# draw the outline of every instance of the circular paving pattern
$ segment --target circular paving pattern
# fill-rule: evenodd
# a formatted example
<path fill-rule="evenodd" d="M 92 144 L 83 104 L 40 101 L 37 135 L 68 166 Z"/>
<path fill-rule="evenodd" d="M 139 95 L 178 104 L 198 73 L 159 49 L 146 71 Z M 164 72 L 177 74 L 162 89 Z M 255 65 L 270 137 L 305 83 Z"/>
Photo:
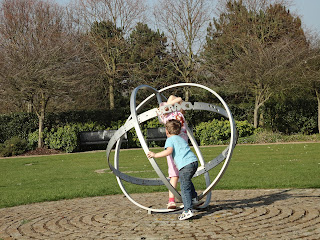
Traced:
<path fill-rule="evenodd" d="M 278 190 L 216 190 L 212 192 L 212 199 L 208 207 L 197 212 L 192 220 L 181 221 L 177 220 L 178 213 L 156 213 L 150 214 L 134 205 L 122 195 L 99 197 L 48 202 L 0 209 L 0 239 L 320 239 L 320 189 L 282 189 Z M 151 207 L 165 206 L 167 198 L 167 192 L 163 193 L 141 194 L 132 194 L 133 197 Z"/>

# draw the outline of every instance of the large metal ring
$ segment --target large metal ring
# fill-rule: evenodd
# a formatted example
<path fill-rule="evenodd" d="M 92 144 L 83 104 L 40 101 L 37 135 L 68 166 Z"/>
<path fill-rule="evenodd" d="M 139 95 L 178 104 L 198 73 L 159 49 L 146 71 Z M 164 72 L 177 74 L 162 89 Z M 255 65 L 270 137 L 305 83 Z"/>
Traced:
<path fill-rule="evenodd" d="M 147 121 L 158 116 L 158 114 L 175 111 L 182 107 L 185 111 L 192 110 L 204 110 L 214 112 L 220 114 L 229 119 L 231 132 L 230 143 L 222 152 L 222 153 L 210 161 L 204 160 L 199 147 L 190 129 L 187 129 L 188 136 L 193 146 L 200 163 L 194 178 L 203 174 L 205 178 L 206 188 L 199 196 L 199 201 L 206 196 L 206 200 L 200 208 L 205 208 L 209 204 L 211 197 L 211 192 L 213 188 L 219 181 L 226 170 L 232 155 L 236 143 L 237 137 L 235 122 L 227 105 L 221 97 L 216 92 L 209 88 L 199 84 L 191 83 L 178 83 L 159 90 L 147 85 L 141 85 L 134 89 L 131 95 L 130 102 L 130 106 L 131 114 L 124 125 L 118 129 L 116 133 L 112 137 L 109 142 L 106 150 L 109 167 L 116 176 L 118 184 L 123 192 L 130 201 L 139 207 L 152 212 L 165 212 L 176 211 L 171 209 L 156 209 L 144 206 L 133 199 L 124 187 L 122 180 L 133 184 L 142 185 L 164 185 L 173 193 L 175 197 L 181 201 L 181 196 L 175 188 L 170 184 L 168 177 L 167 179 L 153 158 L 148 159 L 153 168 L 159 177 L 150 179 L 134 177 L 119 171 L 119 153 L 122 140 L 127 132 L 134 128 L 143 149 L 146 155 L 150 152 L 140 127 L 140 123 Z M 179 87 L 196 87 L 204 89 L 215 95 L 223 106 L 223 108 L 212 104 L 199 102 L 184 102 L 180 105 L 176 104 L 173 106 L 165 106 L 148 110 L 138 115 L 137 112 L 141 109 L 148 103 L 156 97 L 158 104 L 167 98 L 162 94 L 167 90 Z M 148 90 L 153 93 L 136 107 L 136 97 L 139 90 L 143 89 Z M 223 165 L 213 181 L 210 182 L 209 171 L 224 161 Z M 114 167 L 110 162 L 110 153 L 115 144 Z"/>

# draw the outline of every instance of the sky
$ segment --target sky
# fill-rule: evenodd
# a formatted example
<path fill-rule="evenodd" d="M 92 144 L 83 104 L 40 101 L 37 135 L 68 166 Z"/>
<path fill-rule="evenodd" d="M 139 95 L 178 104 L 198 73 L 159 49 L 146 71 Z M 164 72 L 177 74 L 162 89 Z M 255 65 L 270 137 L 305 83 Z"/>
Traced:
<path fill-rule="evenodd" d="M 304 30 L 308 29 L 315 32 L 319 35 L 320 35 L 320 13 L 319 15 L 320 9 L 320 0 L 294 0 L 293 3 L 296 4 L 289 9 L 291 10 L 298 14 L 301 18 Z"/>
<path fill-rule="evenodd" d="M 309 30 L 316 33 L 320 36 L 320 0 L 292 0 L 293 5 L 289 8 L 291 12 L 298 14 L 301 18 L 304 31 L 305 30 Z M 55 0 L 60 4 L 66 4 L 71 0 Z M 158 0 L 156 0 L 147 0 L 150 2 L 154 2 Z"/>

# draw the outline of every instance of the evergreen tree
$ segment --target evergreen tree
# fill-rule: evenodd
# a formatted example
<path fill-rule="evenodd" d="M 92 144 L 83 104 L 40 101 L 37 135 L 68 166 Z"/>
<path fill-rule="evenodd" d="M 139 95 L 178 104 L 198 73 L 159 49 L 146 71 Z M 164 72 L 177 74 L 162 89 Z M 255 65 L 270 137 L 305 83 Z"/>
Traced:
<path fill-rule="evenodd" d="M 129 40 L 131 48 L 130 49 L 130 80 L 132 84 L 136 85 L 143 84 L 147 84 L 156 88 L 159 89 L 172 84 L 177 81 L 176 77 L 177 75 L 173 67 L 170 63 L 169 54 L 167 50 L 167 39 L 163 34 L 158 31 L 154 31 L 150 29 L 147 25 L 148 24 L 138 23 L 135 28 L 130 35 L 130 39 Z"/>
<path fill-rule="evenodd" d="M 290 72 L 298 63 L 305 47 L 307 44 L 301 25 L 300 19 L 293 17 L 285 7 L 279 4 L 269 5 L 257 10 L 250 10 L 256 8 L 244 5 L 242 1 L 231 0 L 227 2 L 225 11 L 221 13 L 218 19 L 213 19 L 213 24 L 210 25 L 207 32 L 207 43 L 202 54 L 204 63 L 211 76 L 217 81 L 231 88 L 245 92 L 254 99 L 254 126 L 258 128 L 259 118 L 259 109 L 275 92 L 284 89 L 292 79 Z"/>

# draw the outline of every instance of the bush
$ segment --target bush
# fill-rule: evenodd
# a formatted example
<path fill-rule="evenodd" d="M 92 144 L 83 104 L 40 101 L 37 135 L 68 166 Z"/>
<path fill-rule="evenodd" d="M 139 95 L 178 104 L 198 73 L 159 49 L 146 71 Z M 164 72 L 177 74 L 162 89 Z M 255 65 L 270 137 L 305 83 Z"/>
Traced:
<path fill-rule="evenodd" d="M 5 146 L 3 143 L 0 143 L 0 156 L 3 157 L 5 156 L 3 154 Z"/>
<path fill-rule="evenodd" d="M 197 141 L 198 141 L 200 145 L 225 144 L 229 142 L 231 133 L 230 124 L 229 120 L 220 120 L 214 119 L 214 120 L 207 122 L 200 123 L 200 124 L 195 127 L 195 137 Z M 254 127 L 247 121 L 236 121 L 236 126 L 238 134 L 238 137 L 243 137 L 252 135 L 254 132 Z"/>
<path fill-rule="evenodd" d="M 304 141 L 308 142 L 313 141 L 315 142 L 320 141 L 320 134 L 307 135 L 303 134 L 284 135 L 284 134 L 278 132 L 274 132 L 263 130 L 257 130 L 253 135 L 244 137 L 238 139 L 238 143 L 241 144 L 250 144 L 269 143 L 290 142 L 300 142 Z"/>
<path fill-rule="evenodd" d="M 38 119 L 36 115 L 35 114 L 27 113 L 13 113 L 15 114 L 5 115 L 0 115 L 0 143 L 4 143 L 7 140 L 11 139 L 11 138 L 16 136 L 25 139 L 27 139 L 28 133 L 32 132 L 36 129 L 38 128 Z"/>
<path fill-rule="evenodd" d="M 31 150 L 37 148 L 39 135 L 39 131 L 37 129 L 36 131 L 29 133 L 27 138 L 27 142 L 28 150 Z M 45 128 L 43 133 L 44 139 L 47 134 L 47 128 Z"/>
<path fill-rule="evenodd" d="M 45 145 L 52 149 L 61 150 L 68 152 L 73 152 L 79 149 L 79 132 L 84 131 L 89 131 L 104 130 L 105 126 L 94 123 L 78 123 L 74 124 L 67 124 L 64 126 L 55 128 L 51 128 L 49 132 L 45 127 L 43 135 Z M 38 130 L 33 132 L 28 135 L 28 145 L 29 149 L 37 148 L 38 140 Z"/>
<path fill-rule="evenodd" d="M 129 116 L 129 112 L 128 107 L 123 108 L 118 108 L 114 110 L 99 110 L 83 111 L 53 112 L 48 112 L 45 119 L 44 126 L 48 129 L 56 128 L 64 126 L 68 124 L 75 124 L 79 123 L 83 124 L 94 122 L 99 125 L 110 126 L 112 122 L 125 117 L 123 116 Z M 17 136 L 21 138 L 28 139 L 30 133 L 34 133 L 38 128 L 38 117 L 33 113 L 15 113 L 13 114 L 8 114 L 0 115 L 0 143 L 3 143 L 7 140 L 15 136 Z"/>
<path fill-rule="evenodd" d="M 79 132 L 76 126 L 77 125 L 71 125 L 67 125 L 62 127 L 57 128 L 56 130 L 52 128 L 50 132 L 49 131 L 48 136 L 45 140 L 45 143 L 48 147 L 52 149 L 63 150 L 67 152 L 73 152 L 78 146 L 78 132 Z"/>
<path fill-rule="evenodd" d="M 56 129 L 53 128 L 48 134 L 48 136 L 45 140 L 46 145 L 53 149 L 63 150 L 67 152 L 74 152 L 75 150 L 79 150 L 79 142 L 80 144 L 79 136 L 79 132 L 85 131 L 89 131 L 104 130 L 105 126 L 97 124 L 98 123 L 88 123 L 80 124 L 82 123 L 78 123 L 76 124 L 68 124 L 62 127 L 60 127 Z"/>
<path fill-rule="evenodd" d="M 268 101 L 265 105 L 264 118 L 266 127 L 274 132 L 281 132 L 287 134 L 312 134 L 317 133 L 317 107 L 316 109 L 317 103 L 315 99 L 299 99 L 301 98 L 293 99 L 288 98 L 283 100 L 281 99 L 275 99 Z"/>
<path fill-rule="evenodd" d="M 6 143 L 0 145 L 0 155 L 4 157 L 14 156 L 15 155 L 19 155 L 23 153 L 27 150 L 27 142 L 26 140 L 19 137 L 12 137 L 12 138 L 4 142 Z"/>

